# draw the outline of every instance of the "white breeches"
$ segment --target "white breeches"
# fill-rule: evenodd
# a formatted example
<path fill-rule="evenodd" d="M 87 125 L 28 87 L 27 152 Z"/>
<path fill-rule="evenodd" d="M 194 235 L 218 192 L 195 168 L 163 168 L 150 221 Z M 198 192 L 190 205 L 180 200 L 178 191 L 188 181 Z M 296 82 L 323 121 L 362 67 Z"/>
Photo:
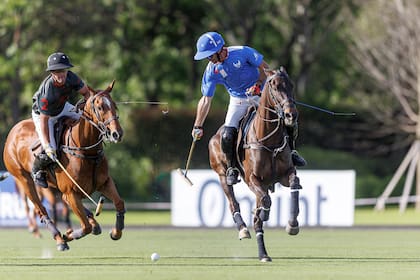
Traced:
<path fill-rule="evenodd" d="M 75 106 L 67 102 L 66 103 L 62 111 L 62 112 L 55 116 L 50 116 L 48 122 L 48 127 L 50 143 L 51 147 L 56 150 L 57 146 L 54 135 L 54 127 L 57 122 L 60 118 L 65 116 L 77 120 L 81 117 L 81 112 L 77 112 Z M 45 138 L 41 132 L 40 121 L 40 115 L 35 113 L 36 112 L 32 111 L 32 118 L 35 125 L 35 128 L 40 140 L 43 148 L 44 147 L 48 144 L 47 138 L 46 140 Z"/>
<path fill-rule="evenodd" d="M 257 108 L 259 101 L 260 97 L 258 96 L 253 96 L 246 98 L 242 98 L 234 97 L 230 96 L 230 100 L 224 123 L 225 126 L 234 127 L 238 129 L 239 123 L 239 122 L 243 116 L 247 113 L 248 108 L 251 106 L 256 106 Z"/>

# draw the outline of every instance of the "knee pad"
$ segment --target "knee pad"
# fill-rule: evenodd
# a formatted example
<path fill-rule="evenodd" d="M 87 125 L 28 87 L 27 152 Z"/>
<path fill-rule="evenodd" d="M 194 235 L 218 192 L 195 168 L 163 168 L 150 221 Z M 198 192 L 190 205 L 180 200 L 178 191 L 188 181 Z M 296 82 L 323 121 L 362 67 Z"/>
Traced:
<path fill-rule="evenodd" d="M 223 152 L 227 153 L 231 153 L 237 136 L 237 129 L 234 127 L 225 127 L 223 133 L 222 131 L 221 144 Z"/>

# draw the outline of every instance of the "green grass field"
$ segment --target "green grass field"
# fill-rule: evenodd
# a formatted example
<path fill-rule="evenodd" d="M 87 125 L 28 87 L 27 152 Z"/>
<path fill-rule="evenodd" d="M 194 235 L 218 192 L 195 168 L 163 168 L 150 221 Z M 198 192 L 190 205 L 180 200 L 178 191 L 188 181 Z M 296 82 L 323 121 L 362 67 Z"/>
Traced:
<path fill-rule="evenodd" d="M 97 220 L 104 225 L 102 236 L 90 236 L 68 243 L 71 249 L 66 252 L 57 252 L 54 243 L 46 230 L 42 230 L 44 237 L 36 240 L 24 229 L 0 229 L 0 279 L 78 279 L 98 279 L 103 280 L 114 279 L 198 279 L 202 280 L 227 279 L 342 279 L 420 279 L 420 227 L 374 227 L 370 229 L 366 226 L 368 217 L 373 215 L 377 225 L 391 225 L 391 219 L 404 217 L 395 210 L 376 213 L 370 210 L 356 212 L 356 223 L 365 227 L 345 228 L 302 228 L 298 236 L 288 236 L 282 228 L 267 228 L 265 232 L 266 244 L 269 255 L 273 258 L 273 263 L 260 263 L 257 258 L 257 250 L 255 236 L 250 240 L 238 241 L 236 229 L 195 229 L 166 227 L 171 217 L 167 212 L 139 212 L 127 213 L 127 225 L 122 240 L 112 241 L 108 234 L 114 215 L 105 211 Z M 154 251 L 161 255 L 160 261 L 152 262 L 149 257 Z M 413 212 L 410 217 L 420 220 L 420 214 Z M 406 222 L 402 225 L 416 225 L 414 221 Z"/>
<path fill-rule="evenodd" d="M 357 208 L 355 212 L 354 223 L 356 226 L 373 225 L 385 225 L 393 226 L 398 225 L 413 226 L 418 225 L 420 229 L 420 212 L 416 212 L 413 208 L 408 208 L 404 213 L 400 213 L 396 207 L 389 207 L 383 211 L 375 211 L 371 208 L 366 207 L 364 208 Z M 170 211 L 129 211 L 126 215 L 125 221 L 127 225 L 140 225 L 144 226 L 151 225 L 171 225 Z M 113 224 L 114 220 L 114 212 L 110 211 L 104 211 L 98 219 L 102 224 Z"/>

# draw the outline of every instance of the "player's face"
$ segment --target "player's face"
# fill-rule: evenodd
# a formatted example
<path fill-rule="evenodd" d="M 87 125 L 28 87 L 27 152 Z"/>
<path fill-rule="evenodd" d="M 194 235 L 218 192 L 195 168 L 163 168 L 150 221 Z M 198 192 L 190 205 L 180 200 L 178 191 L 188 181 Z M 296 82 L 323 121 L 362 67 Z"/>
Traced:
<path fill-rule="evenodd" d="M 210 61 L 215 64 L 220 63 L 221 63 L 226 59 L 227 55 L 227 49 L 224 47 L 218 52 L 206 58 Z"/>
<path fill-rule="evenodd" d="M 65 82 L 68 70 L 66 69 L 62 69 L 58 70 L 55 70 L 51 71 L 52 76 L 55 83 L 60 86 L 64 84 Z"/>

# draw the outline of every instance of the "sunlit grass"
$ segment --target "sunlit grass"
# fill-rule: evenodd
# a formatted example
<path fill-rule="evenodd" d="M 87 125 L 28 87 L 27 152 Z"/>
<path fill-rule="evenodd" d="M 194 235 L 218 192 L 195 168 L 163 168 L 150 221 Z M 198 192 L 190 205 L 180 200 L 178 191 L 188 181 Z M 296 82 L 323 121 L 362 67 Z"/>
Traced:
<path fill-rule="evenodd" d="M 0 237 L 0 278 L 11 280 L 32 279 L 36 277 L 43 279 L 113 280 L 118 279 L 130 280 L 145 279 L 161 280 L 174 279 L 198 279 L 203 280 L 226 279 L 308 279 L 312 280 L 338 279 L 342 280 L 365 279 L 393 280 L 398 279 L 417 279 L 420 274 L 420 246 L 418 230 L 403 230 L 399 229 L 375 230 L 347 228 L 334 229 L 330 228 L 303 228 L 298 236 L 288 236 L 282 228 L 271 228 L 266 230 L 265 235 L 268 253 L 273 259 L 273 263 L 260 263 L 257 258 L 257 249 L 255 235 L 251 234 L 253 239 L 238 241 L 236 229 L 174 228 L 170 227 L 154 228 L 141 227 L 137 228 L 127 227 L 120 241 L 112 241 L 106 233 L 108 228 L 104 226 L 104 234 L 97 236 L 90 235 L 69 243 L 70 250 L 65 252 L 56 251 L 54 242 L 43 228 L 43 239 L 35 239 L 24 229 L 1 229 Z M 158 262 L 151 262 L 150 255 L 154 252 L 160 253 L 161 258 Z"/>
<path fill-rule="evenodd" d="M 360 207 L 356 208 L 354 218 L 354 226 L 363 225 L 390 225 L 388 226 L 397 225 L 420 225 L 420 212 L 416 211 L 414 207 L 410 207 L 404 212 L 400 213 L 399 208 L 394 206 L 392 207 L 388 207 L 382 211 L 377 211 L 372 207 Z M 170 225 L 171 221 L 170 211 L 127 211 L 125 218 L 126 225 L 155 226 Z M 112 225 L 115 221 L 115 212 L 111 211 L 105 211 L 96 219 L 102 224 Z M 74 223 L 77 222 L 73 216 Z"/>

